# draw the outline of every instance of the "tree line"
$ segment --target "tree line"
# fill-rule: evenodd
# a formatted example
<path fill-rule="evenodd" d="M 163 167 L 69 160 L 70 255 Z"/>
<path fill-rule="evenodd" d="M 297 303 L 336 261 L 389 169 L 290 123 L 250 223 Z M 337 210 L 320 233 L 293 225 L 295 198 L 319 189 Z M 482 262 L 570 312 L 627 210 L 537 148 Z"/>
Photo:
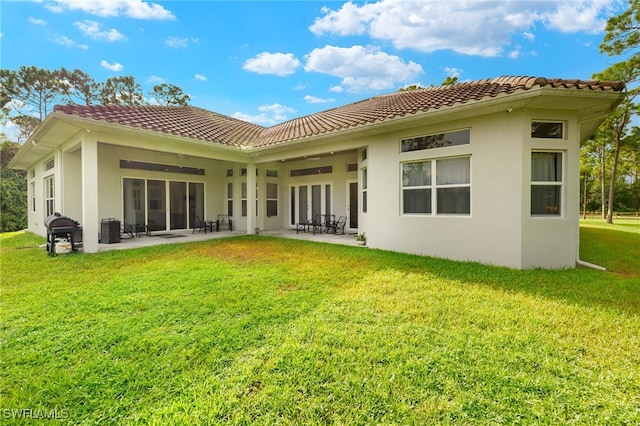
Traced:
<path fill-rule="evenodd" d="M 112 77 L 101 83 L 96 81 L 88 74 L 78 69 L 70 71 L 63 67 L 57 70 L 40 69 L 34 66 L 22 66 L 17 70 L 0 69 L 0 119 L 5 123 L 10 120 L 19 130 L 16 142 L 24 142 L 52 110 L 55 104 L 92 105 L 98 104 L 107 105 L 188 105 L 191 99 L 180 87 L 165 83 L 155 85 L 149 93 L 149 99 L 145 98 L 142 89 L 133 76 L 124 76 Z"/>

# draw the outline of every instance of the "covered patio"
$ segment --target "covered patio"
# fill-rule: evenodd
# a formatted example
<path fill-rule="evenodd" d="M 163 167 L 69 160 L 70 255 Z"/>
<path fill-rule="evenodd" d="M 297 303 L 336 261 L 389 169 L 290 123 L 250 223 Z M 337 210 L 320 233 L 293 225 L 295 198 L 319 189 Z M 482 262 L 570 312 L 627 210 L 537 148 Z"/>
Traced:
<path fill-rule="evenodd" d="M 164 244 L 181 243 L 201 241 L 247 235 L 244 230 L 240 231 L 210 232 L 197 232 L 193 233 L 191 229 L 186 230 L 180 230 L 152 233 L 148 236 L 143 234 L 139 237 L 129 238 L 122 238 L 119 243 L 100 243 L 98 252 L 104 252 L 114 250 L 119 250 L 153 246 Z M 301 232 L 297 233 L 295 229 L 275 229 L 277 230 L 260 231 L 260 235 L 281 238 L 286 238 L 328 243 L 346 245 L 351 245 L 356 246 L 355 233 L 336 234 L 328 233 L 323 233 Z"/>

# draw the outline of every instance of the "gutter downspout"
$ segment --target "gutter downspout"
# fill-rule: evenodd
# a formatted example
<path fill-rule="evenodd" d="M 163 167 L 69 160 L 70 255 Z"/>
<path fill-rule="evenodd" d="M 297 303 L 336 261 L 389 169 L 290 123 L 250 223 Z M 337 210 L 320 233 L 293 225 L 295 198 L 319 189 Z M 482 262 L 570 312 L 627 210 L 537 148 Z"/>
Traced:
<path fill-rule="evenodd" d="M 587 262 L 577 258 L 576 261 L 577 264 L 583 266 L 587 267 L 601 271 L 606 271 L 608 270 L 604 267 Z"/>

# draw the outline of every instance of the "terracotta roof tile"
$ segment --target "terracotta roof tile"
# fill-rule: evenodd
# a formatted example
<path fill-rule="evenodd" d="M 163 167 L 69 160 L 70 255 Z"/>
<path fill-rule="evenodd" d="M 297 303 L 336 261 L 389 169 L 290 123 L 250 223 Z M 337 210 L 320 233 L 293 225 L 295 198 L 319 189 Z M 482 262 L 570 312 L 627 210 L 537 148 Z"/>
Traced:
<path fill-rule="evenodd" d="M 249 144 L 265 129 L 261 126 L 194 107 L 162 106 L 116 106 L 112 105 L 84 106 L 69 105 L 65 106 L 58 106 L 54 107 L 54 111 L 111 123 L 117 123 L 125 126 L 169 134 L 208 142 L 238 147 Z"/>
<path fill-rule="evenodd" d="M 545 87 L 586 90 L 623 91 L 624 83 L 611 82 L 552 79 L 537 77 L 506 77 L 490 79 L 381 95 L 343 106 L 298 118 L 267 128 L 230 117 L 193 107 L 133 106 L 56 106 L 54 111 L 148 130 L 220 144 L 238 147 L 244 145 L 259 147 L 283 143 L 350 128 L 354 128 L 409 115 L 512 93 L 519 90 L 529 90 L 535 87 Z"/>

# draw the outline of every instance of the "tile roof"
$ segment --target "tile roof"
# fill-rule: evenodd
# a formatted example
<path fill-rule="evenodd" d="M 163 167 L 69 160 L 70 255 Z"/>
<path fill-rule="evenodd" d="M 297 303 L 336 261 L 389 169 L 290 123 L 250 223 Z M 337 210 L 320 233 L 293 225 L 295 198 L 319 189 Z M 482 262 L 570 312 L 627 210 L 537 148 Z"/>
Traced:
<path fill-rule="evenodd" d="M 105 105 L 88 106 L 68 105 L 64 106 L 56 105 L 53 111 L 77 116 L 126 126 L 219 144 L 237 147 L 251 144 L 264 129 L 264 127 L 196 107 L 186 106 L 127 106 Z"/>
<path fill-rule="evenodd" d="M 267 146 L 390 120 L 409 115 L 512 93 L 521 90 L 529 90 L 535 87 L 548 87 L 562 89 L 621 91 L 626 87 L 620 82 L 612 82 L 552 79 L 537 77 L 498 77 L 498 78 L 399 92 L 377 96 L 361 101 L 295 119 L 267 128 L 194 107 L 132 106 L 56 106 L 54 110 L 66 114 L 118 123 L 123 125 L 231 146 L 249 145 L 255 147 Z"/>

